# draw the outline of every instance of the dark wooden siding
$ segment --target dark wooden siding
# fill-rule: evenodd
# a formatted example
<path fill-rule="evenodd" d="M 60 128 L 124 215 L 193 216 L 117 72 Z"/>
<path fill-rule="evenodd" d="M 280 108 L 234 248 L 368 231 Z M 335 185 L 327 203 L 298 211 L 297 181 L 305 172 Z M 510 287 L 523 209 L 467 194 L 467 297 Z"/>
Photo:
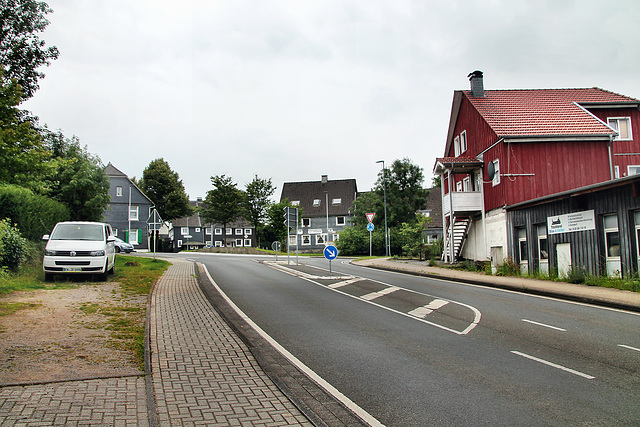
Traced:
<path fill-rule="evenodd" d="M 606 272 L 606 261 L 603 217 L 608 214 L 617 213 L 621 248 L 621 266 L 623 275 L 628 276 L 638 271 L 634 211 L 640 210 L 640 198 L 634 195 L 640 193 L 633 187 L 640 182 L 640 177 L 636 184 L 630 183 L 618 187 L 572 197 L 531 207 L 508 210 L 508 221 L 509 256 L 517 259 L 516 251 L 518 247 L 514 228 L 526 226 L 529 251 L 529 265 L 531 270 L 537 269 L 539 265 L 536 225 L 546 224 L 548 217 L 589 210 L 594 210 L 596 230 L 548 235 L 549 259 L 549 267 L 557 270 L 558 266 L 555 249 L 557 243 L 571 243 L 572 266 L 583 268 L 591 274 L 603 276 Z"/>

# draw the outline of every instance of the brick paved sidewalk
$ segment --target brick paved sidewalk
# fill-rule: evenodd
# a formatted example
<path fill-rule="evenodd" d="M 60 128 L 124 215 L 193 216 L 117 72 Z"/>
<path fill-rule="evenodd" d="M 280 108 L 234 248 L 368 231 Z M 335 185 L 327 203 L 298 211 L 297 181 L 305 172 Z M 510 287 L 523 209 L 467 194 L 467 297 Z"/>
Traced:
<path fill-rule="evenodd" d="M 250 352 L 207 301 L 197 283 L 194 263 L 172 258 L 173 264 L 156 286 L 151 300 L 150 324 L 153 383 L 159 426 L 214 425 L 226 426 L 235 425 L 272 426 L 311 424 L 263 372 Z"/>

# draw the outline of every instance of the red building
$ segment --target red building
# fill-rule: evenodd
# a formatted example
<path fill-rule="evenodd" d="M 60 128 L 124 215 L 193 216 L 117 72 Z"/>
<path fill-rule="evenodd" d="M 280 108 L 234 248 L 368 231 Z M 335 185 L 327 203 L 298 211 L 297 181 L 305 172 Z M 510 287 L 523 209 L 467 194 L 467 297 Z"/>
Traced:
<path fill-rule="evenodd" d="M 445 260 L 452 261 L 459 258 L 500 262 L 510 253 L 507 242 L 506 211 L 509 206 L 550 195 L 634 174 L 640 173 L 640 100 L 598 88 L 560 89 L 484 90 L 482 71 L 470 73 L 471 90 L 455 91 L 453 101 L 444 157 L 437 159 L 434 172 L 441 176 L 443 204 L 443 229 L 445 237 Z"/>

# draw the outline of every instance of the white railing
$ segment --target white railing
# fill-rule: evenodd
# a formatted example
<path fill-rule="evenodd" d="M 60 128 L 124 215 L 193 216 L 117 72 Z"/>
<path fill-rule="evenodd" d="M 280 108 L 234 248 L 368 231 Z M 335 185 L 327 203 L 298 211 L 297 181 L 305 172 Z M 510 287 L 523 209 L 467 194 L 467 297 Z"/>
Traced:
<path fill-rule="evenodd" d="M 451 211 L 451 197 L 453 200 L 453 212 L 482 212 L 482 192 L 453 192 L 452 195 L 445 194 L 443 198 L 443 215 L 449 215 Z"/>

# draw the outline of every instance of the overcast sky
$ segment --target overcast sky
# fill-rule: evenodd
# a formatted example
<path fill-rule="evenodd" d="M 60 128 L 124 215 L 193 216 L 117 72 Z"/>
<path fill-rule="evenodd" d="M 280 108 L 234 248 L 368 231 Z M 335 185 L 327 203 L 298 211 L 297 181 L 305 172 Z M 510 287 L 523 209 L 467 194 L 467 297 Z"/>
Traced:
<path fill-rule="evenodd" d="M 68 137 L 75 136 L 106 164 L 110 162 L 130 177 L 140 178 L 146 165 L 162 156 L 180 176 L 191 199 L 206 196 L 212 175 L 227 174 L 242 188 L 256 176 L 272 179 L 278 200 L 284 182 L 319 180 L 324 173 L 331 179 L 356 178 L 359 191 L 371 189 L 381 168 L 375 161 L 408 158 L 425 170 L 425 187 L 430 185 L 435 158 L 443 154 L 454 89 L 469 89 L 468 74 L 477 69 L 484 71 L 485 89 L 522 88 L 599 87 L 640 99 L 640 3 L 636 0 L 525 1 L 513 0 L 456 1 L 364 0 L 329 1 L 221 0 L 46 0 L 54 12 L 48 16 L 50 24 L 42 39 L 61 50 L 60 58 L 43 70 L 47 74 L 34 98 L 23 105 L 51 129 L 60 130 Z"/>

